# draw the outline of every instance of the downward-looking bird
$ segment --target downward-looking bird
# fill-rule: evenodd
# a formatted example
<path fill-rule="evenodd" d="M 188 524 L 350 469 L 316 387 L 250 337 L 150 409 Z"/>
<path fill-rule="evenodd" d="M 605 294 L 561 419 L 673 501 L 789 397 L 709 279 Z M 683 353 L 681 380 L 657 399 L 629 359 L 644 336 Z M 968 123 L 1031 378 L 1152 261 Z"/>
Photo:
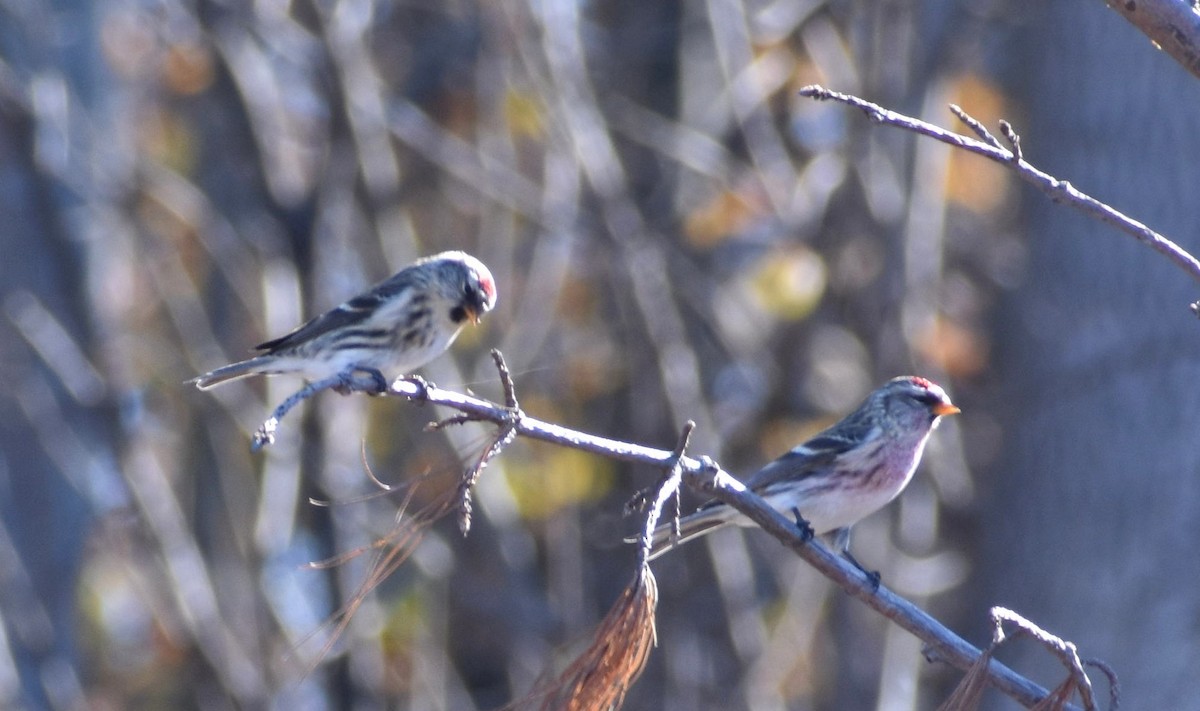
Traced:
<path fill-rule="evenodd" d="M 450 251 L 423 258 L 354 298 L 300 326 L 288 334 L 255 347 L 262 354 L 211 371 L 192 380 L 201 391 L 246 376 L 297 373 L 311 381 L 360 372 L 372 377 L 380 391 L 386 390 L 389 376 L 407 375 L 447 350 L 467 322 L 475 323 L 495 305 L 497 294 L 492 274 L 482 262 L 464 252 Z"/>
<path fill-rule="evenodd" d="M 908 484 L 920 460 L 928 437 L 942 416 L 959 413 L 942 388 L 922 377 L 905 376 L 894 378 L 870 394 L 856 410 L 837 423 L 763 467 L 745 482 L 747 487 L 785 515 L 802 518 L 816 535 L 831 534 L 837 547 L 852 563 L 877 581 L 878 576 L 863 569 L 849 552 L 849 535 L 852 525 L 891 502 Z M 679 520 L 678 537 L 672 522 L 655 529 L 650 558 L 657 557 L 681 544 L 732 524 L 751 526 L 753 522 L 729 505 L 713 500 L 695 512 Z"/>

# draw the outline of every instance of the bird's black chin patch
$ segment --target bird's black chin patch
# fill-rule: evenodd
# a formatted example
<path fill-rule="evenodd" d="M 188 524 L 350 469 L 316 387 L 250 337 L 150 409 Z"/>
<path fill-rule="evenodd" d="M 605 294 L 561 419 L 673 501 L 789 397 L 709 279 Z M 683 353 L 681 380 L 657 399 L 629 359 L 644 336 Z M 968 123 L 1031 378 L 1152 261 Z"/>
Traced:
<path fill-rule="evenodd" d="M 468 317 L 467 310 L 461 306 L 456 306 L 451 309 L 449 314 L 451 321 L 457 324 L 464 322 Z"/>

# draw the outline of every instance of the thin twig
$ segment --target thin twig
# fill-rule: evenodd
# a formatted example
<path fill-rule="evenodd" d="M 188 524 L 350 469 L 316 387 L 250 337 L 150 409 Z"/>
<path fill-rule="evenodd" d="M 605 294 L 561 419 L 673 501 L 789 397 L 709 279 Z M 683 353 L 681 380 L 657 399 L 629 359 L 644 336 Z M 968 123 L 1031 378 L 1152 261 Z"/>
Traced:
<path fill-rule="evenodd" d="M 998 121 L 1002 133 L 1010 144 L 1013 155 L 1013 160 L 1018 163 L 1024 160 L 1023 152 L 1021 146 L 1020 137 L 1016 132 L 1012 125 L 1007 121 L 1002 119 Z"/>
<path fill-rule="evenodd" d="M 858 108 L 864 112 L 872 121 L 908 130 L 990 159 L 1010 167 L 1022 179 L 1036 187 L 1056 202 L 1067 204 L 1130 235 L 1164 255 L 1200 283 L 1200 261 L 1173 241 L 1108 205 L 1078 190 L 1067 181 L 1058 179 L 1042 171 L 1026 161 L 1020 148 L 1020 139 L 1010 124 L 1002 123 L 1001 127 L 1013 150 L 1006 149 L 995 143 L 994 137 L 981 141 L 946 130 L 924 121 L 892 111 L 852 95 L 832 91 L 817 85 L 811 85 L 800 89 L 800 95 L 818 100 L 831 100 Z M 959 109 L 958 116 L 973 129 L 983 126 Z M 1193 310 L 1200 314 L 1200 306 L 1193 305 Z"/>
<path fill-rule="evenodd" d="M 498 349 L 492 349 L 491 354 L 499 375 L 505 395 L 507 417 L 503 422 L 499 422 L 499 429 L 488 446 L 484 450 L 473 467 L 466 472 L 459 483 L 457 494 L 459 499 L 458 526 L 463 536 L 468 535 L 471 527 L 471 519 L 473 510 L 471 498 L 473 489 L 486 465 L 515 439 L 518 433 L 518 426 L 524 415 L 520 409 L 511 375 L 503 356 Z M 458 416 L 435 424 L 437 429 L 441 429 L 447 423 L 452 421 L 461 422 L 469 421 L 469 417 Z M 429 387 L 428 383 L 422 383 L 427 398 Z"/>
<path fill-rule="evenodd" d="M 347 381 L 344 376 L 332 376 L 322 380 L 311 382 L 286 399 L 276 408 L 271 417 L 266 420 L 253 435 L 251 449 L 255 452 L 259 451 L 265 446 L 273 443 L 275 432 L 281 420 L 293 409 L 302 402 L 322 391 L 345 385 Z M 365 391 L 368 386 L 364 383 L 352 380 L 353 385 L 350 389 L 361 389 Z"/>
<path fill-rule="evenodd" d="M 689 420 L 684 426 L 676 447 L 672 454 L 672 461 L 664 478 L 659 482 L 656 494 L 650 505 L 639 542 L 639 566 L 647 569 L 653 541 L 653 535 L 661 516 L 662 510 L 666 503 L 673 498 L 678 503 L 682 473 L 681 462 L 695 425 L 694 421 Z M 678 535 L 679 518 L 677 505 L 673 523 L 676 535 Z"/>
<path fill-rule="evenodd" d="M 990 131 L 979 121 L 963 110 L 959 105 L 951 103 L 949 107 L 952 113 L 976 133 L 979 138 L 995 149 L 1003 151 L 1005 149 Z"/>
<path fill-rule="evenodd" d="M 365 372 L 350 371 L 309 383 L 283 401 L 253 435 L 251 449 L 255 452 L 274 442 L 275 431 L 283 418 L 293 409 L 302 402 L 325 390 L 335 389 L 342 394 L 361 392 L 377 395 L 381 394 L 379 381 Z M 429 385 L 420 377 L 411 377 L 406 380 L 419 391 L 408 399 L 421 402 L 420 391 Z"/>
<path fill-rule="evenodd" d="M 650 496 L 661 490 L 665 482 L 677 473 L 677 462 L 683 455 L 696 425 L 694 421 L 688 420 L 685 424 L 674 452 L 675 459 L 671 466 L 667 468 L 660 480 L 655 483 L 636 492 L 624 505 L 624 514 L 629 515 L 643 511 L 652 500 Z"/>
<path fill-rule="evenodd" d="M 1109 686 L 1109 696 L 1110 700 L 1109 711 L 1115 711 L 1119 710 L 1120 688 L 1119 680 L 1115 671 L 1108 663 L 1098 659 L 1091 658 L 1084 660 L 1084 665 L 1094 667 L 1104 674 L 1107 679 Z"/>
<path fill-rule="evenodd" d="M 1045 648 L 1057 656 L 1067 669 L 1086 708 L 1096 708 L 1091 683 L 1084 669 L 1075 645 L 1050 633 L 1011 610 L 1001 607 L 993 607 L 990 612 L 993 625 L 993 644 L 998 645 L 1007 639 L 1004 623 L 1012 624 L 1020 633 L 1034 638 Z"/>
<path fill-rule="evenodd" d="M 516 396 L 515 387 L 508 367 L 502 353 L 498 349 L 492 348 L 490 353 L 499 375 L 504 393 L 506 406 L 515 412 L 519 409 L 519 404 Z"/>

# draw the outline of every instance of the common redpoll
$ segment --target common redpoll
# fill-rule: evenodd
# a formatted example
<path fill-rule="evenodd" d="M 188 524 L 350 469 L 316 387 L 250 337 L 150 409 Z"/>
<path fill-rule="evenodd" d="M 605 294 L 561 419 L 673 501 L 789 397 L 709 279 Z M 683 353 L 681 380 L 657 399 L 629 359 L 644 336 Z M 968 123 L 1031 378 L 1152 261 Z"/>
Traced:
<path fill-rule="evenodd" d="M 833 534 L 836 547 L 860 569 L 877 580 L 877 575 L 865 571 L 849 553 L 850 526 L 894 500 L 907 486 L 921 458 L 929 434 L 938 424 L 940 417 L 960 412 L 941 387 L 922 377 L 906 376 L 892 379 L 873 392 L 852 414 L 763 467 L 746 481 L 746 486 L 783 514 L 795 517 L 814 534 Z M 747 517 L 724 503 L 713 501 L 679 521 L 678 537 L 672 522 L 655 529 L 650 558 L 657 557 L 678 545 L 731 524 L 754 525 Z"/>
<path fill-rule="evenodd" d="M 349 376 L 356 371 L 372 376 L 381 391 L 388 385 L 384 375 L 409 374 L 445 351 L 468 321 L 475 323 L 494 306 L 497 296 L 495 283 L 489 269 L 476 258 L 456 250 L 423 258 L 358 296 L 313 319 L 284 336 L 256 346 L 263 354 L 213 370 L 192 380 L 200 390 L 246 376 L 297 373 L 312 381 L 335 376 Z"/>

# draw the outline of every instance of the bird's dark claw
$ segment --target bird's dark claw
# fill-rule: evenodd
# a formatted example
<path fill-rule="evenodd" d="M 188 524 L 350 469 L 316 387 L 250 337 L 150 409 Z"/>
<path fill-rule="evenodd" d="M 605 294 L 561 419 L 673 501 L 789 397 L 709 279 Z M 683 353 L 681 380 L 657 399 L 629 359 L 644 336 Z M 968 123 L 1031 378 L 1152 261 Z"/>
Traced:
<path fill-rule="evenodd" d="M 337 393 L 344 395 L 360 391 L 366 392 L 370 395 L 379 395 L 387 392 L 389 388 L 387 379 L 378 369 L 365 367 L 355 367 L 338 374 L 339 383 L 331 388 Z M 367 389 L 354 376 L 359 373 L 366 375 L 371 381 L 372 389 Z"/>
<path fill-rule="evenodd" d="M 366 374 L 373 382 L 375 390 L 368 394 L 375 395 L 381 395 L 389 391 L 389 384 L 385 376 L 378 369 L 370 368 L 358 368 L 357 371 Z"/>
<path fill-rule="evenodd" d="M 350 370 L 340 373 L 338 376 L 339 383 L 331 388 L 340 395 L 347 395 L 354 391 L 355 381 L 353 376 L 354 370 Z"/>
<path fill-rule="evenodd" d="M 866 576 L 867 580 L 871 586 L 873 592 L 877 592 L 880 586 L 881 580 L 881 574 L 877 571 L 869 570 L 859 563 L 855 557 L 847 549 L 842 551 L 843 556 L 856 568 Z"/>
<path fill-rule="evenodd" d="M 805 543 L 811 541 L 814 537 L 815 533 L 810 523 L 804 518 L 797 507 L 793 507 L 791 511 L 794 517 L 796 526 L 800 536 Z"/>
<path fill-rule="evenodd" d="M 414 374 L 403 376 L 402 380 L 413 385 L 418 389 L 419 393 L 414 399 L 420 402 L 425 402 L 428 398 L 428 393 L 431 388 L 436 387 L 422 376 Z"/>

